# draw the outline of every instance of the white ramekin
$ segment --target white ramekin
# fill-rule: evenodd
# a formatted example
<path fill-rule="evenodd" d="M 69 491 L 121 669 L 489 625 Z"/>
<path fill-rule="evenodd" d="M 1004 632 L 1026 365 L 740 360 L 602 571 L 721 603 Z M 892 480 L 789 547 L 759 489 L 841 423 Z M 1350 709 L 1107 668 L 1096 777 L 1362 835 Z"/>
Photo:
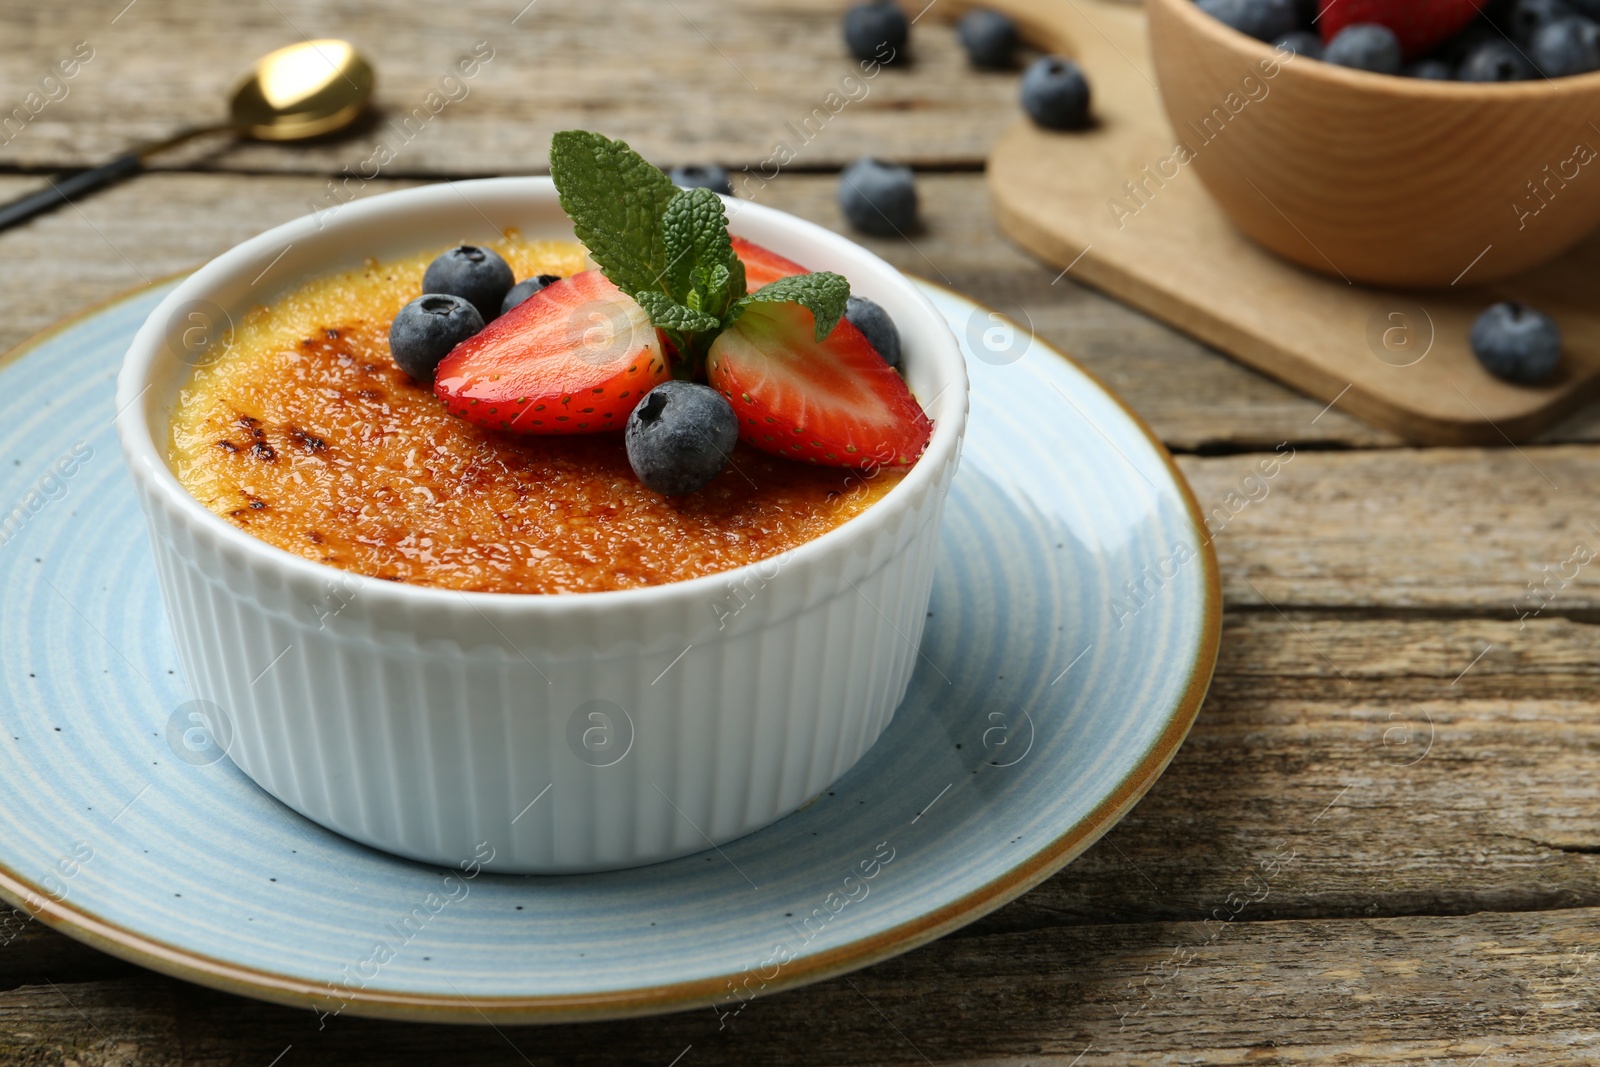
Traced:
<path fill-rule="evenodd" d="M 486 240 L 511 227 L 528 237 L 572 237 L 548 178 L 507 178 L 434 185 L 362 199 L 279 226 L 228 251 L 190 276 L 154 310 L 130 346 L 117 385 L 117 432 L 150 527 L 159 581 L 194 698 L 211 702 L 230 758 L 264 789 L 310 819 L 363 843 L 418 860 L 449 864 L 493 854 L 492 870 L 534 873 L 580 872 L 639 865 L 705 849 L 769 824 L 827 788 L 873 744 L 903 697 L 918 656 L 945 498 L 956 466 L 967 410 L 967 381 L 960 349 L 939 313 L 906 277 L 871 253 L 821 227 L 749 202 L 730 201 L 732 230 L 814 269 L 836 270 L 891 313 L 902 335 L 907 380 L 936 423 L 930 446 L 907 476 L 868 511 L 783 557 L 712 576 L 643 589 L 562 596 L 466 593 L 401 585 L 346 573 L 269 546 L 209 512 L 183 489 L 166 462 L 167 431 L 177 391 L 192 370 L 195 343 L 310 277 L 461 240 Z"/>

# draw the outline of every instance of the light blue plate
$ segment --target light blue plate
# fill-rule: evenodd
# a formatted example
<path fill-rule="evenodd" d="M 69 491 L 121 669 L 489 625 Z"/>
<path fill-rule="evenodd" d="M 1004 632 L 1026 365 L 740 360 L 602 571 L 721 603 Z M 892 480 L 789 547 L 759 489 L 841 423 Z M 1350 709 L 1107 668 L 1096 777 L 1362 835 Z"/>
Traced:
<path fill-rule="evenodd" d="M 1213 670 L 1221 621 L 1217 568 L 1190 491 L 1148 430 L 1096 382 L 1048 347 L 955 294 L 926 287 L 968 349 L 973 418 L 950 502 L 920 666 L 890 727 L 869 754 L 826 795 L 770 828 L 711 852 L 632 871 L 558 878 L 513 877 L 434 869 L 366 849 L 309 823 L 256 788 L 190 719 L 141 517 L 113 435 L 113 380 L 129 338 L 173 282 L 115 300 L 24 346 L 0 374 L 0 895 L 80 940 L 163 972 L 242 993 L 330 1012 L 468 1022 L 600 1018 L 709 1005 L 736 1012 L 745 999 L 867 965 L 941 935 L 1011 900 L 1079 854 L 1127 812 L 1167 765 L 1194 719 Z"/>

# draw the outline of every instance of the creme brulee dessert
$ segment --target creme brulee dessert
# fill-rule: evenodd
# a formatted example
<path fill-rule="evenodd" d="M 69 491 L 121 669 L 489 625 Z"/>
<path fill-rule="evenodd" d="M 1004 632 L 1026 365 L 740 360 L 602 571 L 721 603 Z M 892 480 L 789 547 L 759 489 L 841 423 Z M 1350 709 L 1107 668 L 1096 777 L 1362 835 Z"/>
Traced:
<path fill-rule="evenodd" d="M 344 570 L 393 581 L 461 590 L 543 594 L 613 590 L 685 580 L 774 557 L 847 522 L 890 491 L 926 445 L 931 425 L 898 374 L 898 333 L 880 306 L 849 296 L 848 282 L 727 236 L 722 204 L 709 190 L 660 190 L 647 175 L 644 192 L 657 197 L 659 232 L 604 231 L 617 190 L 586 203 L 580 190 L 566 204 L 580 235 L 591 233 L 604 274 L 578 241 L 525 240 L 512 231 L 490 245 L 438 249 L 319 278 L 249 312 L 179 393 L 171 425 L 169 460 L 183 486 L 212 512 L 275 547 Z M 601 230 L 582 224 L 583 213 L 595 213 Z"/>
<path fill-rule="evenodd" d="M 210 510 L 274 546 L 349 571 L 407 583 L 480 591 L 548 593 L 608 590 L 687 579 L 766 559 L 814 538 L 864 510 L 901 478 L 899 469 L 866 471 L 817 466 L 771 456 L 740 443 L 723 471 L 705 488 L 685 497 L 664 497 L 645 488 L 631 471 L 620 433 L 528 437 L 482 427 L 450 415 L 429 387 L 415 383 L 390 357 L 387 334 L 394 315 L 421 292 L 421 275 L 436 251 L 315 280 L 245 317 L 220 358 L 199 369 L 179 397 L 172 423 L 170 460 L 183 486 Z M 584 267 L 584 249 L 577 243 L 512 239 L 491 246 L 522 276 L 571 275 Z"/>

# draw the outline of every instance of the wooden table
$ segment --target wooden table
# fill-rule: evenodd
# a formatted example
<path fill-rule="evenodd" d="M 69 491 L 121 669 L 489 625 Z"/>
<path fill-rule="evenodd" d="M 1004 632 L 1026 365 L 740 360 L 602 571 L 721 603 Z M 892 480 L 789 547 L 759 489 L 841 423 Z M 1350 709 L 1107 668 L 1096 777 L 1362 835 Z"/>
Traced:
<path fill-rule="evenodd" d="M 914 26 L 915 65 L 861 80 L 839 43 L 837 0 L 457 1 L 399 9 L 274 0 L 200 6 L 175 0 L 110 0 L 72 7 L 5 2 L 0 35 L 0 108 L 10 111 L 79 40 L 94 57 L 0 147 L 0 197 L 36 187 L 40 174 L 101 160 L 135 140 L 215 117 L 232 78 L 254 54 L 307 35 L 352 37 L 380 66 L 381 120 L 344 139 L 305 148 L 199 145 L 131 182 L 0 236 L 0 345 L 7 346 L 96 300 L 201 262 L 250 234 L 329 202 L 329 176 L 354 172 L 409 114 L 413 133 L 377 178 L 347 183 L 361 196 L 423 180 L 542 171 L 550 132 L 579 124 L 623 137 L 660 164 L 713 160 L 756 172 L 782 140 L 796 156 L 776 179 L 746 191 L 758 199 L 843 230 L 832 196 L 839 166 L 868 151 L 918 164 L 926 225 L 909 239 L 863 241 L 894 263 L 993 304 L 1020 307 L 1038 331 L 1120 391 L 1168 444 L 1206 507 L 1229 516 L 1216 532 L 1227 606 L 1221 658 L 1208 702 L 1170 770 L 1128 818 L 1077 862 L 1023 898 L 944 940 L 850 977 L 760 1001 L 720 1034 L 710 1011 L 603 1025 L 498 1030 L 399 1025 L 343 1017 L 319 1033 L 313 1014 L 226 996 L 137 969 L 11 914 L 0 920 L 0 1064 L 327 1064 L 738 1064 L 980 1062 L 990 1064 L 1576 1064 L 1600 1061 L 1600 779 L 1596 569 L 1586 566 L 1537 613 L 1525 594 L 1582 546 L 1600 552 L 1600 411 L 1591 410 L 1523 448 L 1419 450 L 1296 395 L 1023 256 L 995 231 L 981 174 L 986 147 L 1017 117 L 1015 75 L 970 73 L 937 9 Z M 425 110 L 447 67 L 481 40 L 495 51 L 460 99 Z M 1261 455 L 1287 442 L 1295 453 L 1263 496 L 1244 481 Z M 1272 855 L 1292 856 L 1264 888 L 1252 875 Z"/>

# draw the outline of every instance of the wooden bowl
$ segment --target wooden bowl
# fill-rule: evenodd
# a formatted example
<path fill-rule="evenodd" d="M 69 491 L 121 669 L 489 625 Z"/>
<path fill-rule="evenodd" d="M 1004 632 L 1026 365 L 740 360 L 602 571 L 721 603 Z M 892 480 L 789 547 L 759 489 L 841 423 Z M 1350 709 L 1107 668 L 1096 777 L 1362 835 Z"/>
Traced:
<path fill-rule="evenodd" d="M 1233 223 L 1265 247 L 1305 267 L 1352 281 L 1398 286 L 1447 286 L 1467 275 L 1474 284 L 1502 278 L 1547 261 L 1578 243 L 1600 222 L 1600 134 L 1600 74 L 1502 84 L 1438 82 L 1373 74 L 1299 57 L 1284 58 L 1271 46 L 1234 30 L 1201 11 L 1192 0 L 1146 0 L 1151 50 L 1163 103 L 1179 142 L 1170 165 L 1190 165 Z"/>

